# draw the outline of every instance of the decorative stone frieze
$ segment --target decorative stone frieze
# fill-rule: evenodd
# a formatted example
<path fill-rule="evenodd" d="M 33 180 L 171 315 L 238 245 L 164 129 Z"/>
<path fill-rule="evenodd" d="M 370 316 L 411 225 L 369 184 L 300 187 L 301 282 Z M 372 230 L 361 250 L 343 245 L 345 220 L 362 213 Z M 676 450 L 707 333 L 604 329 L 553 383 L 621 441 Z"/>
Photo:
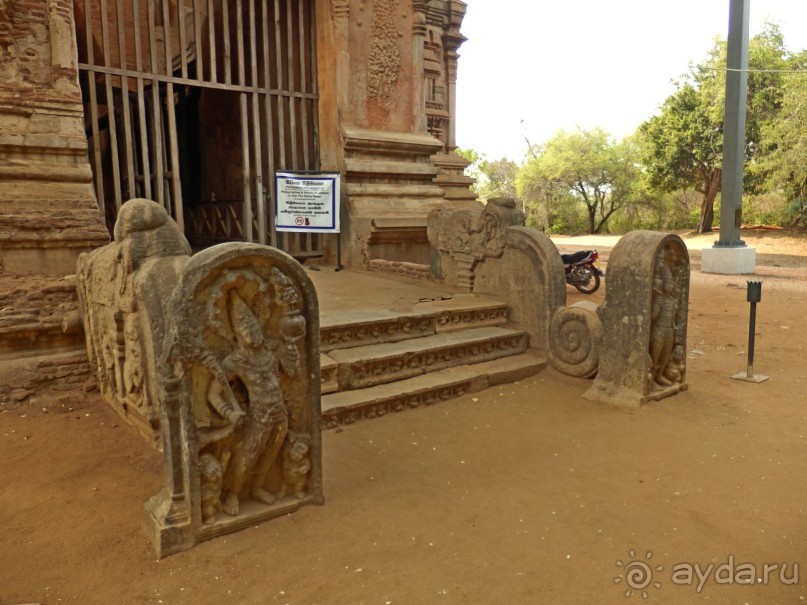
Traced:
<path fill-rule="evenodd" d="M 506 306 L 502 305 L 503 306 L 487 309 L 452 310 L 438 313 L 436 321 L 438 332 L 446 332 L 465 328 L 469 326 L 489 326 L 502 325 L 506 323 L 508 318 L 508 310 Z"/>
<path fill-rule="evenodd" d="M 413 314 L 399 315 L 386 312 L 365 312 L 363 321 L 346 323 L 340 322 L 340 319 L 346 320 L 350 317 L 355 319 L 355 314 L 335 314 L 331 316 L 334 323 L 330 325 L 323 325 L 320 332 L 320 349 L 325 352 L 338 348 L 342 349 L 374 344 L 381 342 L 389 342 L 422 336 L 430 335 L 435 333 L 436 317 L 432 314 Z"/>
<path fill-rule="evenodd" d="M 491 328 L 479 328 L 463 332 L 442 334 L 421 340 L 415 345 L 406 342 L 372 346 L 332 352 L 331 356 L 339 362 L 339 382 L 340 390 L 357 389 L 412 377 L 462 363 L 477 363 L 525 352 L 528 338 L 524 333 L 495 327 Z"/>

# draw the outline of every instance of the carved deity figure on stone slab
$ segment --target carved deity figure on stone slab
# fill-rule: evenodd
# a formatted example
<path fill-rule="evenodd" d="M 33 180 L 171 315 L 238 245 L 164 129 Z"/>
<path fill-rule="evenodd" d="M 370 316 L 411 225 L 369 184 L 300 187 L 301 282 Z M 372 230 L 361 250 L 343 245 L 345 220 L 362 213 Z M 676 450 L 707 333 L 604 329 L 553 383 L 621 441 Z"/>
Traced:
<path fill-rule="evenodd" d="M 268 504 L 274 503 L 276 497 L 267 491 L 265 485 L 269 470 L 276 460 L 288 431 L 288 412 L 283 397 L 279 376 L 281 367 L 291 378 L 299 373 L 299 353 L 294 346 L 290 349 L 281 340 L 264 335 L 256 317 L 236 291 L 230 291 L 230 314 L 235 341 L 233 351 L 223 360 L 222 367 L 244 385 L 248 400 L 247 417 L 241 437 L 226 475 L 223 511 L 233 516 L 238 514 L 240 493 L 249 481 L 249 494 L 253 499 Z"/>
<path fill-rule="evenodd" d="M 686 317 L 681 317 L 680 293 L 682 277 L 681 272 L 684 267 L 680 254 L 673 245 L 665 245 L 657 253 L 652 293 L 651 312 L 650 354 L 651 358 L 651 373 L 649 379 L 651 389 L 660 390 L 683 382 L 683 352 L 682 341 L 685 335 L 681 329 Z"/>
<path fill-rule="evenodd" d="M 285 254 L 265 246 L 233 243 L 220 245 L 200 252 L 183 268 L 169 305 L 171 321 L 165 334 L 163 383 L 176 385 L 174 396 L 167 391 L 163 403 L 163 449 L 177 454 L 166 458 L 166 488 L 146 505 L 146 523 L 158 548 L 163 555 L 187 548 L 200 541 L 288 512 L 305 503 L 322 503 L 319 385 L 318 310 L 314 288 L 299 264 Z M 174 518 L 170 503 L 183 502 L 186 521 L 183 531 L 176 536 Z"/>
<path fill-rule="evenodd" d="M 586 393 L 587 398 L 627 405 L 636 405 L 669 396 L 686 389 L 686 343 L 689 285 L 689 257 L 683 241 L 677 235 L 646 231 L 634 231 L 622 237 L 610 255 L 608 266 L 608 281 L 605 302 L 597 311 L 603 325 L 598 372 L 593 385 Z"/>
<path fill-rule="evenodd" d="M 157 401 L 155 355 L 159 355 L 166 320 L 165 308 L 180 269 L 189 259 L 191 251 L 189 244 L 174 221 L 160 204 L 144 199 L 134 199 L 121 206 L 114 230 L 114 241 L 106 246 L 80 256 L 78 263 L 78 290 L 84 322 L 87 348 L 91 364 L 95 366 L 100 391 L 107 401 L 147 438 L 155 439 L 158 431 L 159 413 Z"/>
<path fill-rule="evenodd" d="M 215 477 L 221 477 L 217 489 L 223 499 L 203 511 L 203 522 L 213 522 L 213 511 L 222 511 L 231 516 L 239 515 L 241 500 L 246 497 L 271 506 L 277 497 L 266 488 L 269 474 L 279 455 L 288 431 L 289 413 L 281 382 L 281 373 L 293 379 L 302 371 L 299 342 L 305 335 L 305 318 L 299 314 L 297 293 L 290 279 L 276 268 L 271 268 L 267 281 L 251 269 L 226 270 L 213 284 L 207 304 L 212 330 L 228 344 L 224 345 L 216 339 L 203 343 L 204 395 L 195 407 L 196 426 L 200 433 L 200 457 L 207 456 L 201 481 L 211 484 Z M 271 326 L 274 308 L 277 327 L 265 331 L 264 325 Z"/>

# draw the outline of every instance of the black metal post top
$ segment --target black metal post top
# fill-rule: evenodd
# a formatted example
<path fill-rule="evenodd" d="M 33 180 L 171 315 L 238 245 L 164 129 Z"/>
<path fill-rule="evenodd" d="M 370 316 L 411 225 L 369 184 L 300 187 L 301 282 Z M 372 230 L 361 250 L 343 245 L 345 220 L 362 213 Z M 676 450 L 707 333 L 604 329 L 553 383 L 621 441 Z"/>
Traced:
<path fill-rule="evenodd" d="M 727 241 L 719 240 L 714 242 L 713 247 L 720 248 L 743 248 L 747 247 L 745 241 L 741 239 L 738 239 L 734 241 Z"/>
<path fill-rule="evenodd" d="M 747 301 L 750 303 L 757 303 L 761 301 L 762 281 L 747 281 Z"/>

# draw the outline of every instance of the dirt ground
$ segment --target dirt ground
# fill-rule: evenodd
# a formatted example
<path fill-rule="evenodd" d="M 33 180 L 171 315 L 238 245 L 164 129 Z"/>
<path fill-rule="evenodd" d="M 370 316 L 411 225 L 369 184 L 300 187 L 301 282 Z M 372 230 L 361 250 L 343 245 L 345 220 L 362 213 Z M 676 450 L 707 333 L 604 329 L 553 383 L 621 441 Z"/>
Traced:
<path fill-rule="evenodd" d="M 24 603 L 131 604 L 553 604 L 638 603 L 795 604 L 807 601 L 807 447 L 807 415 L 804 320 L 807 303 L 807 239 L 791 232 L 752 232 L 746 240 L 760 251 L 757 276 L 764 283 L 757 324 L 756 371 L 772 378 L 758 385 L 728 378 L 745 367 L 749 307 L 745 300 L 745 277 L 700 274 L 696 238 L 685 238 L 694 247 L 688 341 L 688 392 L 633 410 L 583 400 L 589 382 L 548 370 L 534 378 L 420 409 L 324 432 L 325 502 L 158 562 L 139 527 L 143 503 L 162 486 L 162 459 L 95 397 L 80 403 L 41 399 L 0 413 L 0 605 Z M 557 245 L 573 248 L 593 242 L 558 237 Z M 642 580 L 640 563 L 652 574 Z M 570 301 L 581 298 L 568 289 Z"/>

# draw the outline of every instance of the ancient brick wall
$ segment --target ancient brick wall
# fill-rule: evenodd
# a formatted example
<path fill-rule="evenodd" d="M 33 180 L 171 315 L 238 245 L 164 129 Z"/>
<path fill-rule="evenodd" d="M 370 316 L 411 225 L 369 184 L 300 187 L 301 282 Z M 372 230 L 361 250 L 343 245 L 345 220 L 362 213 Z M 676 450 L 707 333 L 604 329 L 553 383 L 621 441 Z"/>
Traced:
<path fill-rule="evenodd" d="M 0 405 L 24 402 L 36 393 L 44 391 L 57 392 L 80 391 L 94 384 L 84 344 L 74 277 L 24 276 L 0 275 Z"/>

